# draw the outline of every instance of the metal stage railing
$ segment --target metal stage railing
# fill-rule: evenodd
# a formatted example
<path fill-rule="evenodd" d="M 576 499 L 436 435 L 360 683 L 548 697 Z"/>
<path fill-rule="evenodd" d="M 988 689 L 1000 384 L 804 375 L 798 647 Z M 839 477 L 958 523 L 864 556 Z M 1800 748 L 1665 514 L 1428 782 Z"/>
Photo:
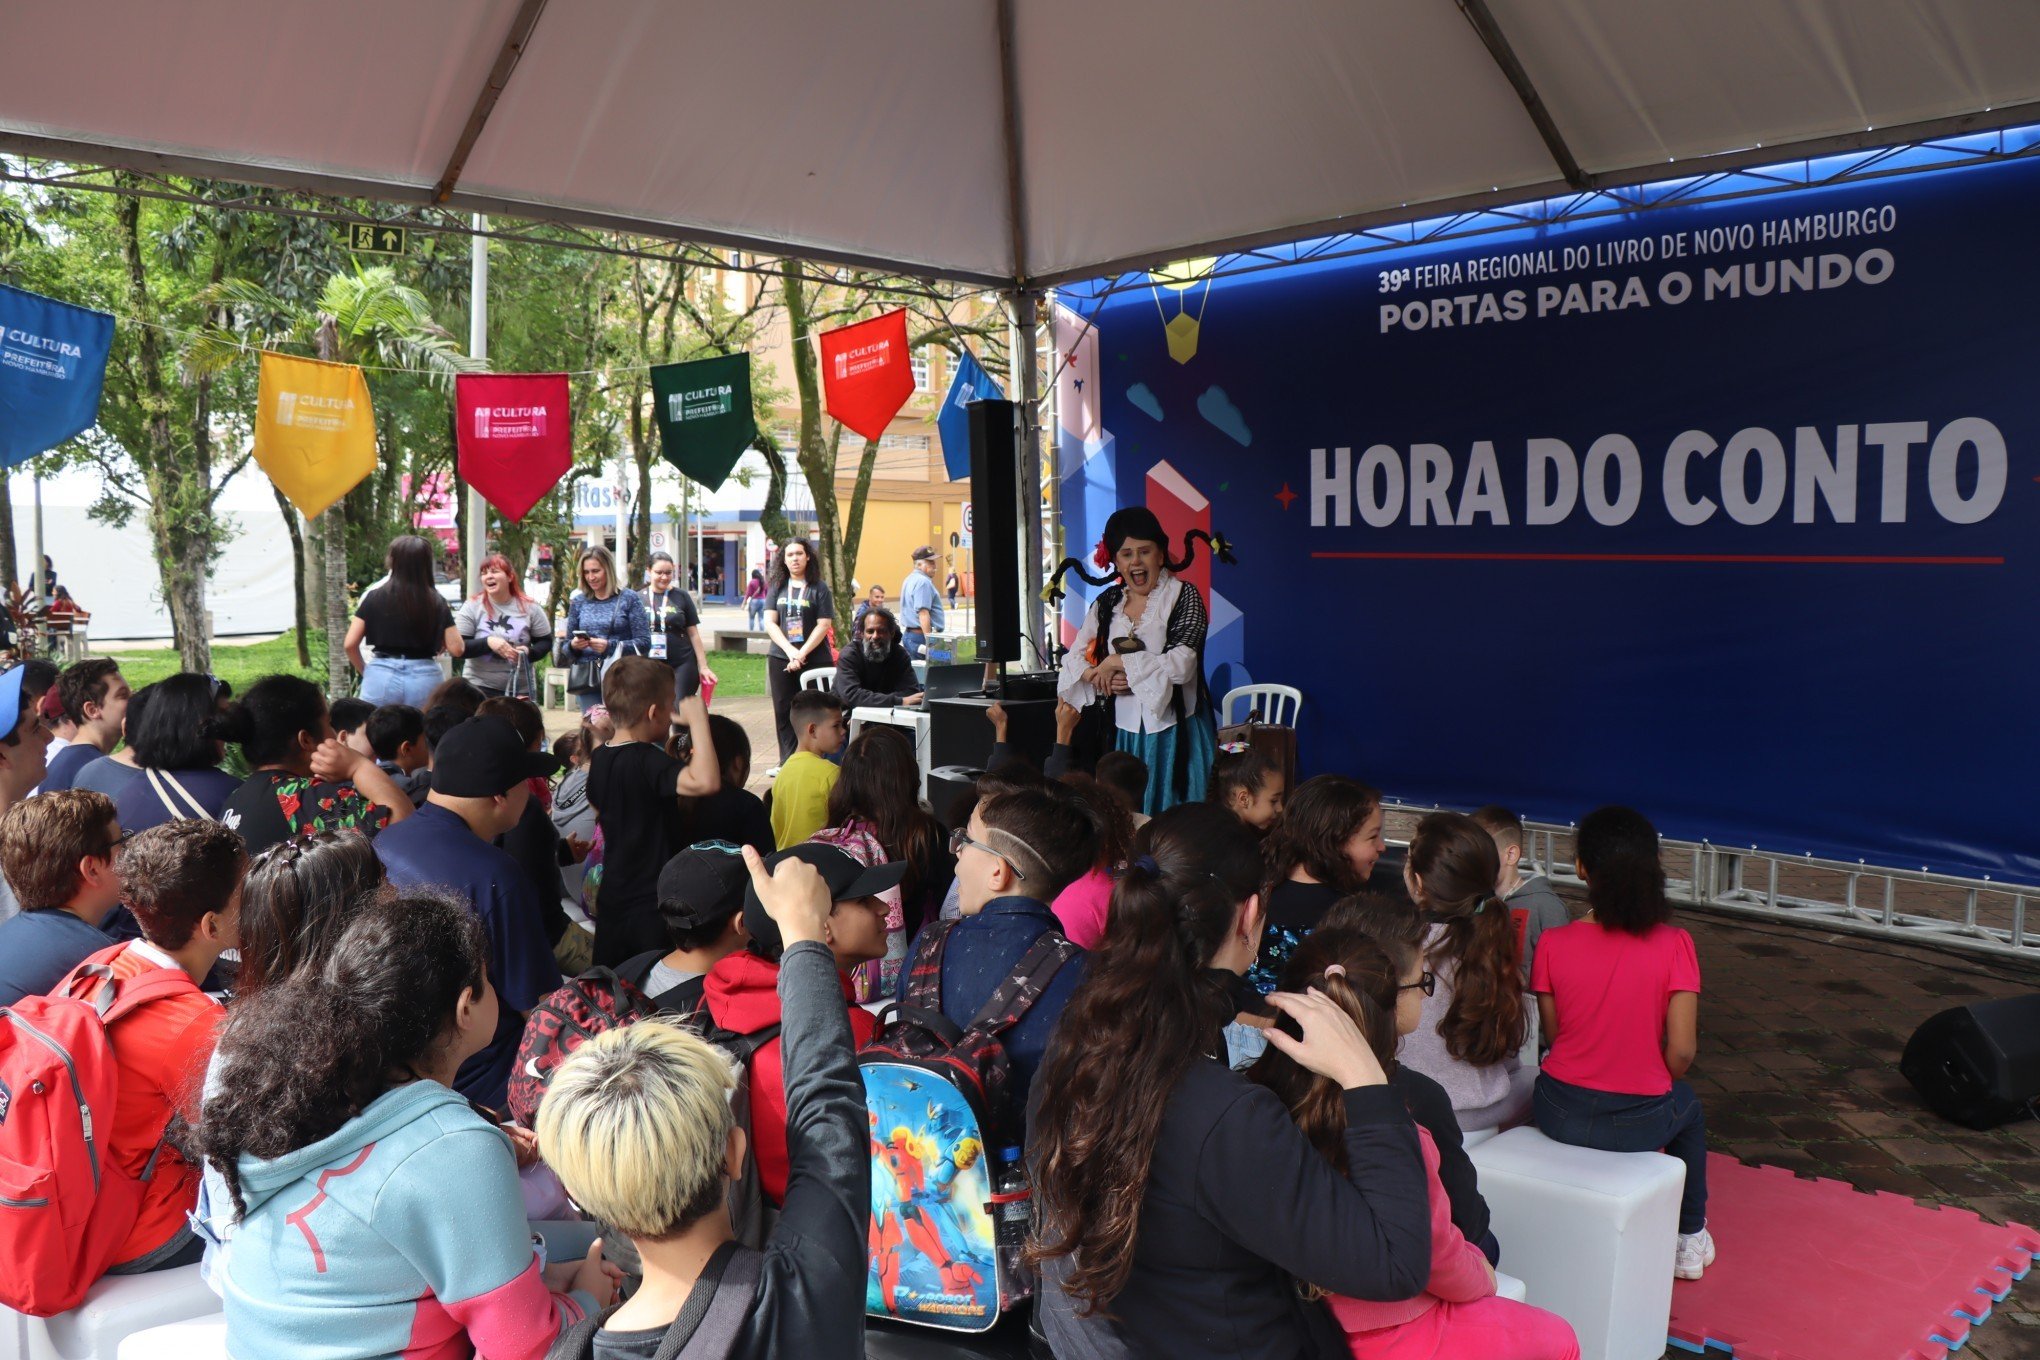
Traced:
<path fill-rule="evenodd" d="M 1845 932 L 2029 960 L 2040 959 L 2040 931 L 2029 930 L 2028 906 L 2040 901 L 2040 887 L 1916 870 L 1771 852 L 1763 849 L 1663 838 L 1661 842 L 1669 894 L 1679 903 Z M 1525 870 L 1545 873 L 1555 884 L 1582 888 L 1571 849 L 1572 827 L 1526 821 Z M 1383 806 L 1398 840 L 1405 840 L 1416 818 L 1437 808 L 1391 801 Z"/>

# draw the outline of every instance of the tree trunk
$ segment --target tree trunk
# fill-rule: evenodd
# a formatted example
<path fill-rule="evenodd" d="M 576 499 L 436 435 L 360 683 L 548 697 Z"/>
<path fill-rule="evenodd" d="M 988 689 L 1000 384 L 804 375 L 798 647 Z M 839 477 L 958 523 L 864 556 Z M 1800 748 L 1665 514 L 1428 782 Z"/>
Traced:
<path fill-rule="evenodd" d="M 132 316 L 136 321 L 136 360 L 150 414 L 145 433 L 145 448 L 135 451 L 150 493 L 149 520 L 165 603 L 170 611 L 175 643 L 185 670 L 210 671 L 210 636 L 204 618 L 204 578 L 214 529 L 210 475 L 210 379 L 200 380 L 194 412 L 194 438 L 190 465 L 180 465 L 171 420 L 172 404 L 165 380 L 161 337 L 155 325 L 139 228 L 140 199 L 130 195 L 118 198 L 115 215 L 122 246 Z M 133 188 L 133 176 L 121 175 L 118 181 Z"/>
<path fill-rule="evenodd" d="M 832 445 L 821 433 L 822 400 L 815 346 L 806 341 L 811 322 L 811 300 L 800 280 L 799 265 L 790 259 L 782 264 L 783 292 L 789 333 L 797 338 L 792 346 L 793 369 L 800 410 L 798 461 L 813 498 L 818 528 L 818 550 L 826 582 L 838 598 L 849 599 L 851 578 L 840 559 Z"/>
<path fill-rule="evenodd" d="M 328 688 L 330 698 L 344 697 L 351 688 L 350 668 L 343 645 L 348 625 L 346 521 L 344 496 L 317 517 L 322 523 L 322 549 L 324 577 L 323 614 L 326 636 Z M 317 333 L 318 357 L 330 363 L 338 360 L 337 322 L 331 315 L 322 315 Z"/>
<path fill-rule="evenodd" d="M 307 602 L 324 602 L 323 524 L 318 520 L 306 520 L 301 515 L 296 519 L 301 529 L 302 548 L 300 555 Z"/>
<path fill-rule="evenodd" d="M 300 670 L 309 670 L 311 664 L 308 646 L 309 620 L 307 610 L 306 550 L 296 511 L 280 488 L 271 486 L 292 544 L 293 554 L 293 585 L 297 662 Z"/>

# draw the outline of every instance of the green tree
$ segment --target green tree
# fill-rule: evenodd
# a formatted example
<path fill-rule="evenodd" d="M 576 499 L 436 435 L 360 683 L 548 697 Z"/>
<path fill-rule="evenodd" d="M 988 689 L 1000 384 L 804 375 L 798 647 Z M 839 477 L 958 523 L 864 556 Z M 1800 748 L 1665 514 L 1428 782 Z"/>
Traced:
<path fill-rule="evenodd" d="M 424 293 L 399 281 L 391 267 L 377 266 L 329 275 L 315 299 L 298 303 L 246 278 L 216 279 L 204 292 L 206 306 L 232 317 L 228 325 L 214 319 L 192 340 L 190 362 L 200 373 L 224 369 L 250 342 L 266 348 L 310 353 L 327 361 L 411 370 L 427 377 L 442 393 L 450 391 L 454 375 L 484 367 L 463 352 L 435 317 Z M 343 647 L 348 618 L 348 532 L 344 500 L 322 514 L 323 602 L 329 689 L 336 696 L 347 692 L 350 674 Z M 377 440 L 382 447 L 393 432 L 378 412 Z M 386 446 L 377 466 L 393 461 Z M 372 396 L 377 385 L 374 373 L 369 374 Z"/>

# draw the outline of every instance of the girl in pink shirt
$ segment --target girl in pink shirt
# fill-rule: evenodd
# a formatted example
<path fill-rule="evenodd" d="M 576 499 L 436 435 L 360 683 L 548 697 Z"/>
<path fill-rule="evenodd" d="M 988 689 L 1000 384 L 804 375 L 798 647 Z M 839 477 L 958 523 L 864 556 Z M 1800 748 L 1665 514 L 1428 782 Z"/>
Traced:
<path fill-rule="evenodd" d="M 1081 772 L 1063 775 L 1059 781 L 1078 792 L 1098 832 L 1099 851 L 1096 862 L 1086 874 L 1070 883 L 1054 900 L 1051 907 L 1067 937 L 1086 950 L 1096 949 L 1104 938 L 1111 895 L 1116 874 L 1127 859 L 1134 833 L 1131 809 L 1118 791 Z"/>
<path fill-rule="evenodd" d="M 1683 1077 L 1696 1054 L 1699 971 L 1692 936 L 1671 924 L 1657 831 L 1639 812 L 1611 805 L 1590 813 L 1578 826 L 1576 855 L 1592 908 L 1588 918 L 1543 935 L 1533 960 L 1531 982 L 1551 1049 L 1535 1087 L 1534 1112 L 1538 1129 L 1556 1141 L 1613 1151 L 1663 1150 L 1687 1163 L 1674 1275 L 1697 1280 L 1717 1254 L 1706 1224 L 1706 1143 L 1703 1107 Z"/>
<path fill-rule="evenodd" d="M 1362 1300 L 1301 1286 L 1309 1297 L 1324 1297 L 1356 1360 L 1580 1360 L 1580 1348 L 1570 1325 L 1553 1313 L 1497 1296 L 1494 1272 L 1484 1254 L 1453 1224 L 1450 1201 L 1439 1177 L 1440 1156 L 1429 1132 L 1418 1126 L 1430 1210 L 1431 1269 L 1424 1291 L 1411 1298 L 1392 1302 Z M 1397 1039 L 1417 1027 L 1426 973 L 1414 947 L 1356 930 L 1327 926 L 1301 944 L 1284 979 L 1302 978 L 1338 1003 L 1355 1022 L 1387 1072 L 1395 1072 Z M 1313 1075 L 1272 1046 L 1250 1074 L 1280 1095 L 1311 1142 L 1336 1166 L 1343 1161 L 1344 1108 L 1336 1082 Z"/>

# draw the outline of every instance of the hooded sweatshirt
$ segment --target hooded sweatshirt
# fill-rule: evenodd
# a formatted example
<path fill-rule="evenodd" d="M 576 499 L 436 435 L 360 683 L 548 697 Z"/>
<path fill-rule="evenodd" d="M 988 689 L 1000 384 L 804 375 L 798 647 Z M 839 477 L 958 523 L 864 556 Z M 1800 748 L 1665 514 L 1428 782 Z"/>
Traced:
<path fill-rule="evenodd" d="M 783 1021 L 778 990 L 779 965 L 745 948 L 720 959 L 705 979 L 704 996 L 712 1021 L 721 1028 L 739 1034 L 750 1034 Z M 762 1189 L 775 1206 L 784 1204 L 789 1173 L 786 1101 L 780 1040 L 776 1037 L 756 1051 L 750 1063 L 751 1137 Z M 876 1026 L 872 1015 L 851 1001 L 851 979 L 839 973 L 855 1046 L 860 1047 L 870 1039 Z"/>
<path fill-rule="evenodd" d="M 419 1080 L 389 1090 L 334 1134 L 273 1161 L 244 1155 L 238 1163 L 246 1205 L 227 1264 L 223 1293 L 229 1353 L 239 1360 L 284 1356 L 337 1360 L 461 1360 L 478 1352 L 495 1360 L 541 1360 L 562 1326 L 594 1309 L 591 1296 L 550 1294 L 529 1232 L 510 1143 L 457 1093 L 433 1081 Z"/>

